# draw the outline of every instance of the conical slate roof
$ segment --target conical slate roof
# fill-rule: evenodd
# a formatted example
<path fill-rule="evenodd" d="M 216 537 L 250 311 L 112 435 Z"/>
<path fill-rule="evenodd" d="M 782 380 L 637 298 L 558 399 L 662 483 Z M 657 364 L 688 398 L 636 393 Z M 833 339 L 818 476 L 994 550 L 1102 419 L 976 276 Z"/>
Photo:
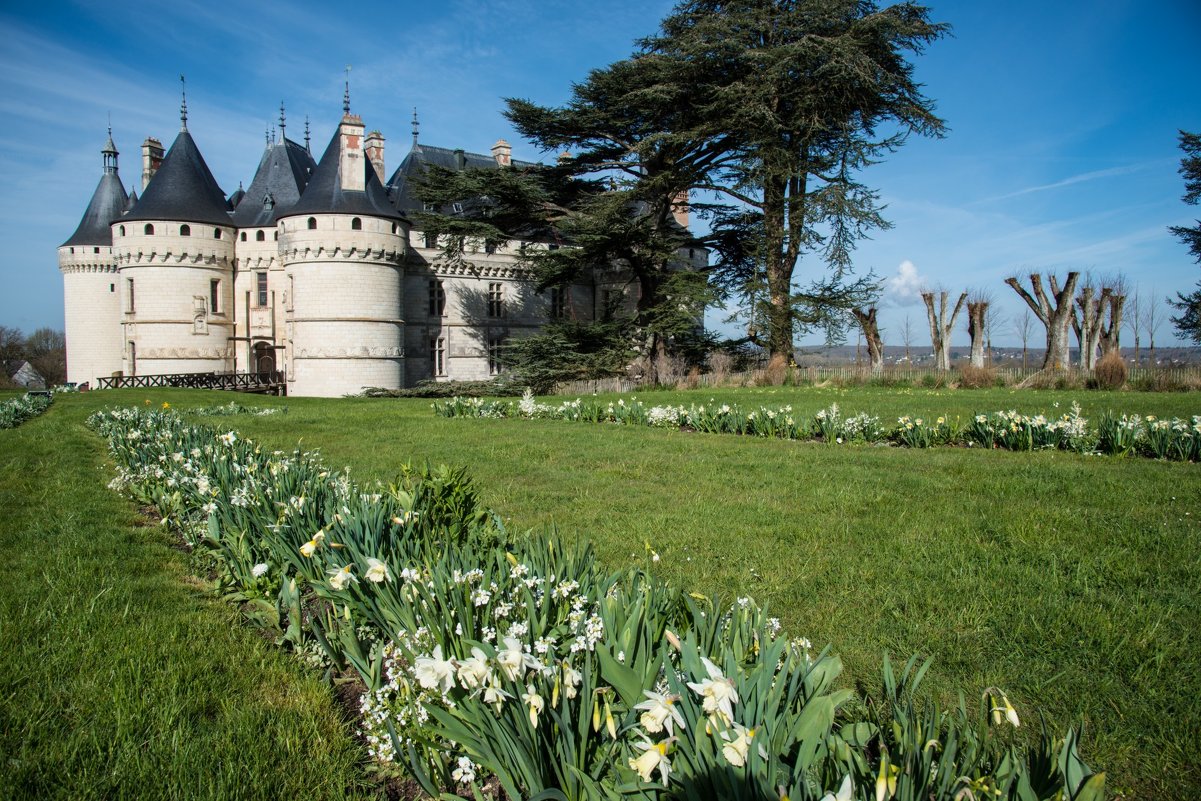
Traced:
<path fill-rule="evenodd" d="M 122 215 L 126 207 L 126 194 L 120 179 L 115 170 L 103 174 L 79 225 L 73 235 L 62 246 L 112 245 L 111 224 Z"/>
<path fill-rule="evenodd" d="M 146 187 L 142 196 L 124 219 L 132 221 L 176 220 L 221 225 L 231 225 L 229 204 L 206 164 L 189 132 L 182 130 L 168 151 L 155 175 Z"/>
<path fill-rule="evenodd" d="M 286 210 L 285 215 L 338 213 L 343 214 L 358 214 L 403 220 L 404 215 L 399 213 L 389 202 L 388 195 L 367 158 L 362 159 L 365 172 L 365 191 L 342 190 L 340 169 L 341 153 L 341 132 L 338 128 L 299 200 L 291 209 Z"/>
<path fill-rule="evenodd" d="M 236 227 L 256 227 L 273 225 L 280 215 L 288 213 L 300 198 L 317 166 L 306 149 L 297 143 L 285 138 L 282 142 L 269 146 L 264 153 L 253 179 L 237 204 L 232 218 Z"/>

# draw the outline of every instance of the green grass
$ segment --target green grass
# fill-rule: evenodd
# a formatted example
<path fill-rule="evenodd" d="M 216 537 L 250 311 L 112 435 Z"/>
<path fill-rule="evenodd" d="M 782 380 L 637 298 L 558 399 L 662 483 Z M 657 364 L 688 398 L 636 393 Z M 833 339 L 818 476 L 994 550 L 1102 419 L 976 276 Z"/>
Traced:
<path fill-rule="evenodd" d="M 428 401 L 237 398 L 245 404 L 287 405 L 284 416 L 208 418 L 207 424 L 237 429 L 270 448 L 320 448 L 331 467 L 350 466 L 358 479 L 390 479 L 404 460 L 467 464 L 489 503 L 520 529 L 556 525 L 569 536 L 587 536 L 610 567 L 645 562 L 644 540 L 664 556 L 653 570 L 688 589 L 752 595 L 775 610 L 790 632 L 834 647 L 847 664 L 847 680 L 874 683 L 883 652 L 902 658 L 917 652 L 934 658 L 927 688 L 947 701 L 994 684 L 1009 692 L 1029 729 L 1042 713 L 1055 728 L 1084 721 L 1086 759 L 1109 773 L 1110 785 L 1139 798 L 1195 798 L 1201 791 L 1201 771 L 1195 751 L 1201 711 L 1201 466 L 1055 453 L 1028 454 L 957 449 L 854 448 L 553 421 L 448 420 L 432 416 Z M 1184 394 L 779 388 L 646 393 L 650 403 L 737 402 L 745 406 L 790 404 L 805 416 L 836 401 L 845 412 L 870 411 L 888 423 L 901 414 L 960 417 L 1001 408 L 1056 415 L 1077 398 L 1090 418 L 1105 410 L 1165 416 L 1201 414 L 1201 396 Z M 211 393 L 126 391 L 63 397 L 39 425 L 106 404 L 169 400 L 176 408 L 229 402 L 229 396 Z"/>
<path fill-rule="evenodd" d="M 0 434 L 0 745 L 4 753 L 0 797 L 50 799 L 359 798 L 373 795 L 362 770 L 362 752 L 351 738 L 328 688 L 286 655 L 238 623 L 237 611 L 213 597 L 187 575 L 187 557 L 172 549 L 162 528 L 143 524 L 129 503 L 105 487 L 112 473 L 104 469 L 101 443 L 82 426 L 86 411 L 100 396 L 62 396 L 46 414 Z"/>

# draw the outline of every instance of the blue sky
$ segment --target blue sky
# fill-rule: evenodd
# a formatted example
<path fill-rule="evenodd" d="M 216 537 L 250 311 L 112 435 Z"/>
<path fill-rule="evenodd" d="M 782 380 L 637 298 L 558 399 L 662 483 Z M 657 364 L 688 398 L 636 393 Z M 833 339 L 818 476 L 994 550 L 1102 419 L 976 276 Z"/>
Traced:
<path fill-rule="evenodd" d="M 287 104 L 289 137 L 300 141 L 307 113 L 318 157 L 340 116 L 344 67 L 349 63 L 353 109 L 386 135 L 389 172 L 409 149 L 412 109 L 418 107 L 422 142 L 483 152 L 499 137 L 511 140 L 516 158 L 541 159 L 502 119 L 502 97 L 519 95 L 547 105 L 562 103 L 587 70 L 627 56 L 635 38 L 651 33 L 673 4 L 659 0 L 582 3 L 526 0 L 342 5 L 266 1 L 253 3 L 179 2 L 157 4 L 5 2 L 0 14 L 0 239 L 4 244 L 0 324 L 23 328 L 62 327 L 62 294 L 55 249 L 75 228 L 101 173 L 100 150 L 110 112 L 125 184 L 140 187 L 140 143 L 150 134 L 169 145 L 178 129 L 179 74 L 187 75 L 190 130 L 225 192 L 250 181 L 281 100 Z M 924 342 L 925 314 L 915 291 L 922 286 L 990 290 L 1000 313 L 1013 317 L 1022 305 L 1002 279 L 1017 272 L 1081 270 L 1124 274 L 1148 297 L 1193 288 L 1201 272 L 1166 226 L 1193 223 L 1201 209 L 1183 205 L 1176 130 L 1201 131 L 1201 5 L 1194 0 L 987 3 L 959 0 L 931 3 L 933 18 L 952 24 L 955 33 L 916 59 L 917 74 L 951 129 L 945 140 L 914 140 L 862 178 L 880 192 L 895 227 L 860 245 L 855 264 L 888 280 L 881 313 L 886 344 L 896 344 L 906 315 Z M 802 279 L 821 267 L 808 259 L 797 270 Z M 1156 341 L 1166 345 L 1173 334 L 1165 320 Z M 996 340 L 1016 341 L 1003 324 Z M 968 342 L 961 322 L 954 343 Z M 716 326 L 724 314 L 714 309 L 708 320 Z"/>

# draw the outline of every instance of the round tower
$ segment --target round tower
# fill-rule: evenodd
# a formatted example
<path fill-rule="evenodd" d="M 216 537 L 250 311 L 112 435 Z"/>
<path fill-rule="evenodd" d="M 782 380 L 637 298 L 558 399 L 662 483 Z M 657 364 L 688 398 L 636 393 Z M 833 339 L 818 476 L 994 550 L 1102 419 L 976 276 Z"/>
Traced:
<path fill-rule="evenodd" d="M 236 231 L 230 219 L 229 205 L 186 128 L 186 105 L 181 115 L 182 129 L 133 208 L 112 226 L 113 250 L 119 269 L 123 332 L 124 370 L 126 375 L 232 371 L 234 326 L 233 273 Z"/>
<path fill-rule="evenodd" d="M 288 283 L 285 293 L 288 336 L 288 395 L 335 397 L 358 393 L 367 387 L 400 388 L 404 382 L 402 267 L 406 253 L 408 224 L 390 203 L 372 161 L 382 169 L 382 138 L 373 144 L 372 160 L 365 155 L 363 122 L 350 112 L 347 103 L 339 126 L 298 202 L 279 218 L 279 251 Z"/>
<path fill-rule="evenodd" d="M 95 387 L 97 378 L 110 376 L 122 368 L 121 307 L 118 268 L 114 255 L 110 224 L 121 216 L 126 206 L 126 196 L 118 172 L 118 152 L 113 142 L 110 128 L 108 138 L 102 150 L 103 172 L 99 183 L 76 231 L 58 250 L 58 262 L 64 281 L 65 332 L 67 355 L 67 381 L 79 384 L 88 383 Z"/>

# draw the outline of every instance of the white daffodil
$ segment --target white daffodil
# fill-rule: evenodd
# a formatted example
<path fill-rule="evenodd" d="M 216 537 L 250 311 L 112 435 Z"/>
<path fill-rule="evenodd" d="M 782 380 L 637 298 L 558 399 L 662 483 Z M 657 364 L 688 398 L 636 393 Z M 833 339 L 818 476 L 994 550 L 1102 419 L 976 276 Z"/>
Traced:
<path fill-rule="evenodd" d="M 484 692 L 483 698 L 485 703 L 494 706 L 498 713 L 506 699 L 511 699 L 512 695 L 499 687 L 495 682 L 495 677 L 492 676 L 488 685 Z"/>
<path fill-rule="evenodd" d="M 367 557 L 368 567 L 364 574 L 365 578 L 374 583 L 382 583 L 391 579 L 390 573 L 386 564 L 380 560 L 373 557 Z"/>
<path fill-rule="evenodd" d="M 479 647 L 473 647 L 471 651 L 472 657 L 459 661 L 457 673 L 460 684 L 465 689 L 472 690 L 483 687 L 491 672 L 487 660 L 486 654 Z"/>
<path fill-rule="evenodd" d="M 707 658 L 702 657 L 702 662 L 708 674 L 709 678 L 701 682 L 689 682 L 687 686 L 703 698 L 702 708 L 706 714 L 711 716 L 715 714 L 719 715 L 723 721 L 728 722 L 732 720 L 733 712 L 732 705 L 739 701 L 737 691 L 732 681 L 728 678 Z"/>
<path fill-rule="evenodd" d="M 266 574 L 270 569 L 268 563 L 258 563 L 252 567 L 252 577 L 259 578 Z"/>
<path fill-rule="evenodd" d="M 638 773 L 643 782 L 650 782 L 652 773 L 658 769 L 662 783 L 666 788 L 671 768 L 670 760 L 666 757 L 667 751 L 674 737 L 658 743 L 645 739 L 640 743 L 635 743 L 633 747 L 644 750 L 642 754 L 636 758 L 629 758 L 628 763 L 630 768 Z"/>
<path fill-rule="evenodd" d="M 735 736 L 731 737 L 729 732 L 721 732 L 721 739 L 726 741 L 722 748 L 723 755 L 730 764 L 736 767 L 745 766 L 751 743 L 755 733 L 755 729 L 748 729 L 738 724 L 733 724 Z"/>
<path fill-rule="evenodd" d="M 443 693 L 448 692 L 454 687 L 454 665 L 452 661 L 443 659 L 441 645 L 436 645 L 432 656 L 423 656 L 417 657 L 414 664 L 416 677 L 420 686 L 426 689 L 440 689 Z"/>
<path fill-rule="evenodd" d="M 670 736 L 674 734 L 674 726 L 678 723 L 681 728 L 685 728 L 685 722 L 682 714 L 675 704 L 679 699 L 679 695 L 669 694 L 661 694 L 648 690 L 643 691 L 648 700 L 635 705 L 635 709 L 644 710 L 640 718 L 641 725 L 651 734 L 658 734 L 666 728 Z"/>
<path fill-rule="evenodd" d="M 343 590 L 353 582 L 357 582 L 357 578 L 351 572 L 353 566 L 349 564 L 342 568 L 328 571 L 330 575 L 329 584 L 335 590 L 339 591 Z"/>
<path fill-rule="evenodd" d="M 526 692 L 521 695 L 522 701 L 528 705 L 529 711 L 529 716 L 532 727 L 536 728 L 538 724 L 538 716 L 543 710 L 545 705 L 545 701 L 537 692 L 533 685 L 526 685 Z"/>
<path fill-rule="evenodd" d="M 325 538 L 325 533 L 321 531 L 316 532 L 311 540 L 301 546 L 300 553 L 306 557 L 312 557 L 316 550 L 319 549 Z"/>
<path fill-rule="evenodd" d="M 820 801 L 852 801 L 854 786 L 850 774 L 847 774 L 844 779 L 837 793 L 827 793 Z"/>
<path fill-rule="evenodd" d="M 562 680 L 564 696 L 568 699 L 573 699 L 577 697 L 578 693 L 578 688 L 582 681 L 582 675 L 572 667 L 566 660 L 562 665 Z"/>
<path fill-rule="evenodd" d="M 506 637 L 503 641 L 505 648 L 497 652 L 496 660 L 506 678 L 510 681 L 517 681 L 525 668 L 536 668 L 540 667 L 539 663 L 529 654 L 524 651 L 520 642 L 515 637 Z"/>
<path fill-rule="evenodd" d="M 989 700 L 994 724 L 998 725 L 1005 719 L 1016 728 L 1020 726 L 1020 720 L 1017 713 L 1004 692 L 994 687 L 985 691 L 984 695 Z"/>

